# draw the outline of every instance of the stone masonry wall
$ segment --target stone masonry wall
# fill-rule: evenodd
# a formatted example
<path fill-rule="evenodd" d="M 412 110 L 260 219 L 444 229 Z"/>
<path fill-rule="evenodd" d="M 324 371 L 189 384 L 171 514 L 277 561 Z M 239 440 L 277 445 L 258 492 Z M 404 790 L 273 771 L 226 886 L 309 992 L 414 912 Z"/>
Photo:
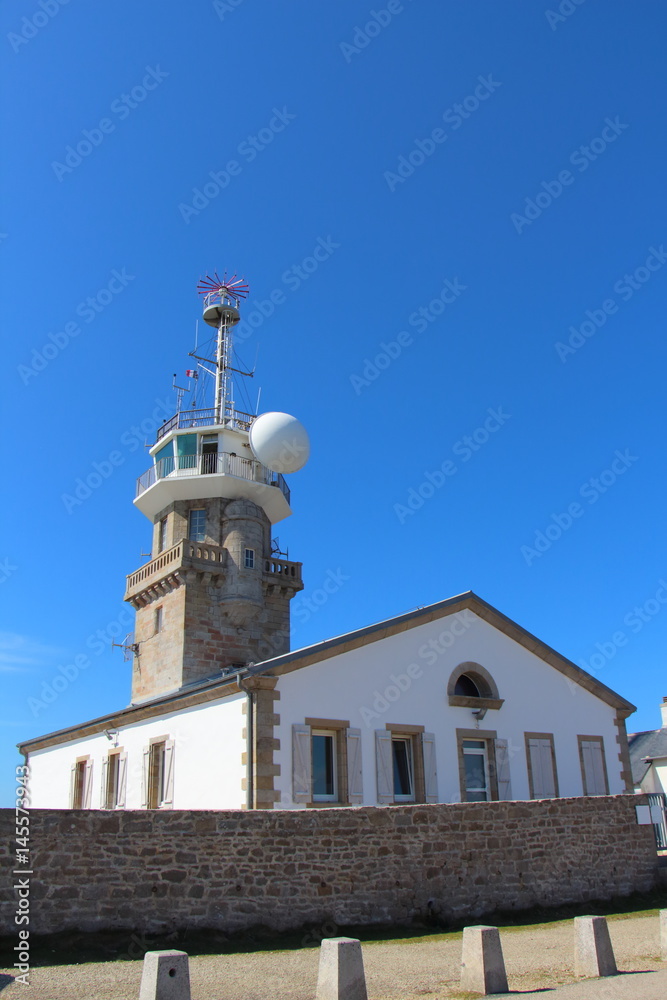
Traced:
<path fill-rule="evenodd" d="M 433 914 L 446 918 L 477 918 L 498 909 L 518 909 L 617 896 L 651 889 L 657 881 L 656 851 L 652 827 L 636 824 L 635 807 L 642 797 L 625 795 L 537 801 L 325 809 L 303 811 L 125 812 L 31 810 L 31 931 L 37 935 L 66 930 L 126 929 L 154 933 L 195 927 L 236 931 L 263 925 L 279 930 L 332 921 L 337 924 L 404 923 Z M 14 810 L 0 811 L 0 852 L 11 852 L 4 868 L 13 869 Z M 14 934 L 13 905 L 3 907 L 2 933 Z M 14 901 L 7 879 L 0 892 Z"/>

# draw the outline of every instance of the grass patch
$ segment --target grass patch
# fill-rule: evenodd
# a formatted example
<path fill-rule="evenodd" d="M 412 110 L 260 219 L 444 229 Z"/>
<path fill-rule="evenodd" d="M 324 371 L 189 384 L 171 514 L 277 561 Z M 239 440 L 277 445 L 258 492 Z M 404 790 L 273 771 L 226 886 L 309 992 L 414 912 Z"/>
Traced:
<path fill-rule="evenodd" d="M 504 933 L 545 928 L 585 914 L 605 915 L 611 920 L 622 920 L 634 917 L 656 916 L 659 909 L 667 908 L 667 888 L 647 892 L 609 900 L 598 900 L 550 908 L 542 907 L 519 911 L 498 911 L 452 921 L 416 921 L 407 926 L 375 925 L 356 925 L 336 926 L 332 919 L 281 934 L 262 926 L 230 935 L 217 930 L 188 929 L 159 933 L 145 933 L 139 930 L 99 932 L 67 932 L 46 936 L 30 935 L 32 966 L 74 965 L 92 962 L 139 961 L 148 950 L 180 949 L 192 956 L 292 951 L 304 948 L 317 948 L 323 936 L 346 936 L 356 938 L 366 945 L 387 943 L 408 944 L 455 940 L 460 937 L 465 926 L 483 922 L 502 928 Z M 8 937 L 1 941 L 7 944 L 11 955 L 15 939 Z"/>

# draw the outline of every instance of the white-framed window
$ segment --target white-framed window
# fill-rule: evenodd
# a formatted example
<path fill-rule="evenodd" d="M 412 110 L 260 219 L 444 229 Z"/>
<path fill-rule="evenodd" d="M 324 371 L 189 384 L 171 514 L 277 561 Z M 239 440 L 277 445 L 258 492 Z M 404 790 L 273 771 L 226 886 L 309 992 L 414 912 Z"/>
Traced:
<path fill-rule="evenodd" d="M 486 740 L 463 739 L 462 746 L 465 780 L 466 801 L 471 802 L 489 801 L 491 799 L 487 747 Z"/>
<path fill-rule="evenodd" d="M 250 548 L 245 548 L 244 561 L 244 567 L 247 569 L 253 569 L 255 565 L 255 550 Z"/>
<path fill-rule="evenodd" d="M 173 807 L 174 781 L 174 741 L 165 737 L 153 739 L 143 753 L 142 790 L 142 807 L 150 809 Z"/>
<path fill-rule="evenodd" d="M 313 802 L 324 801 L 338 801 L 337 746 L 337 731 L 317 730 L 311 730 L 312 787 L 312 798 Z"/>
<path fill-rule="evenodd" d="M 413 743 L 412 738 L 408 736 L 404 737 L 392 735 L 391 741 L 392 757 L 394 802 L 415 802 L 415 785 Z"/>
<path fill-rule="evenodd" d="M 70 798 L 71 808 L 76 809 L 91 809 L 92 778 L 92 760 L 88 757 L 80 758 L 73 764 L 71 769 L 70 792 Z"/>
<path fill-rule="evenodd" d="M 195 542 L 201 542 L 205 541 L 206 533 L 206 509 L 191 509 L 188 515 L 188 540 Z"/>
<path fill-rule="evenodd" d="M 127 754 L 121 750 L 110 753 L 102 762 L 101 803 L 101 809 L 117 809 L 125 807 L 127 764 Z"/>
<path fill-rule="evenodd" d="M 164 614 L 163 607 L 161 606 L 155 610 L 155 634 L 159 633 L 163 630 L 164 624 Z"/>

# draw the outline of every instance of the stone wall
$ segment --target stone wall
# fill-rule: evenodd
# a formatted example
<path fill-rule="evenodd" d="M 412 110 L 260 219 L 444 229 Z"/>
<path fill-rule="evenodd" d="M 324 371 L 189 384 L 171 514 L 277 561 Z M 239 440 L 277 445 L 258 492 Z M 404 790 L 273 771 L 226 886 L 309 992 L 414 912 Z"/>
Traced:
<path fill-rule="evenodd" d="M 263 925 L 279 930 L 332 921 L 339 925 L 377 923 L 405 924 L 433 914 L 443 918 L 477 918 L 498 909 L 519 909 L 618 896 L 651 889 L 657 881 L 657 858 L 652 826 L 637 826 L 634 806 L 644 798 L 626 795 L 522 802 L 321 809 L 303 811 L 123 812 L 31 810 L 31 931 L 37 935 L 64 930 L 138 929 L 148 933 L 195 927 L 236 931 Z M 0 851 L 12 850 L 6 868 L 12 870 L 14 811 L 0 812 Z M 15 934 L 13 907 L 6 907 L 2 933 Z"/>

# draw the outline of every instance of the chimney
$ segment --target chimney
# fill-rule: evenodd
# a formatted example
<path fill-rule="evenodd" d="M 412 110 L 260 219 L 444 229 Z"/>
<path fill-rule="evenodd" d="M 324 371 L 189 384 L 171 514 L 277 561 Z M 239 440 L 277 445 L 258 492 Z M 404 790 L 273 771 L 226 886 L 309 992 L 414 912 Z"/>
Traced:
<path fill-rule="evenodd" d="M 663 697 L 662 702 L 660 706 L 662 719 L 662 723 L 661 728 L 666 729 L 667 727 L 667 697 Z"/>

